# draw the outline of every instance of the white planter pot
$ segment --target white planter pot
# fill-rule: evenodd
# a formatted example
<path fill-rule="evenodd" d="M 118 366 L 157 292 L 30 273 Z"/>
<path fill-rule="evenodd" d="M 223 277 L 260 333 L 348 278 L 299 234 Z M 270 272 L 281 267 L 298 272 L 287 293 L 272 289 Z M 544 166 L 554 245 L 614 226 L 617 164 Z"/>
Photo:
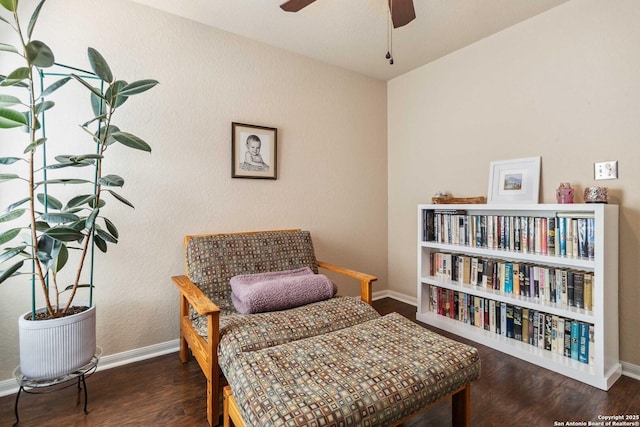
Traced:
<path fill-rule="evenodd" d="M 90 361 L 96 350 L 96 308 L 94 306 L 83 312 L 69 316 L 48 320 L 31 321 L 25 319 L 26 313 L 19 317 L 20 370 L 24 376 L 30 379 L 52 379 L 60 377 L 72 372 L 85 365 Z M 46 310 L 42 308 L 38 312 Z"/>

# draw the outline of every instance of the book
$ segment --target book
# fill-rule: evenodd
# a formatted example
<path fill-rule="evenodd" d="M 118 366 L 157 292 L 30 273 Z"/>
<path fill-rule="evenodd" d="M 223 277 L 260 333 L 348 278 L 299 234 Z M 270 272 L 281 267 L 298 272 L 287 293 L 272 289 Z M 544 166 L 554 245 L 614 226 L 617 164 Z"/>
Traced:
<path fill-rule="evenodd" d="M 584 274 L 580 272 L 575 272 L 573 275 L 574 297 L 574 304 L 576 308 L 585 308 L 584 301 Z"/>
<path fill-rule="evenodd" d="M 557 345 L 556 352 L 561 355 L 564 354 L 565 338 L 564 336 L 565 332 L 565 319 L 562 317 L 558 317 L 557 324 Z"/>
<path fill-rule="evenodd" d="M 510 304 L 506 304 L 506 336 L 509 338 L 514 338 L 515 334 L 514 315 L 514 306 Z"/>
<path fill-rule="evenodd" d="M 499 330 L 497 330 L 496 317 L 496 301 L 494 300 L 489 300 L 489 328 L 490 332 L 496 333 L 497 331 L 499 334 Z"/>
<path fill-rule="evenodd" d="M 552 315 L 551 318 L 551 346 L 550 350 L 554 353 L 558 353 L 558 332 L 559 328 L 558 327 L 558 323 L 559 317 L 556 315 Z"/>
<path fill-rule="evenodd" d="M 593 294 L 593 273 L 584 273 L 584 308 L 588 310 L 592 310 L 593 308 L 592 298 Z"/>
<path fill-rule="evenodd" d="M 587 252 L 588 258 L 593 259 L 595 254 L 595 218 L 587 218 Z"/>
<path fill-rule="evenodd" d="M 528 308 L 523 307 L 522 310 L 522 341 L 526 343 L 529 343 L 530 339 L 530 309 Z"/>
<path fill-rule="evenodd" d="M 547 254 L 552 256 L 556 255 L 555 243 L 556 219 L 555 217 L 548 217 L 547 220 Z"/>
<path fill-rule="evenodd" d="M 523 314 L 522 307 L 518 306 L 513 306 L 513 315 L 514 333 L 513 338 L 519 341 L 523 341 Z"/>
<path fill-rule="evenodd" d="M 577 244 L 577 250 L 579 258 L 588 258 L 588 248 L 587 225 L 587 218 L 577 218 L 577 233 L 578 237 Z"/>
<path fill-rule="evenodd" d="M 503 264 L 504 266 L 504 292 L 509 293 L 513 293 L 513 264 L 509 262 Z"/>
<path fill-rule="evenodd" d="M 544 319 L 544 349 L 550 351 L 552 348 L 552 315 L 545 314 Z"/>
<path fill-rule="evenodd" d="M 575 298 L 574 276 L 574 272 L 572 271 L 566 271 L 567 281 L 567 304 L 570 306 L 575 306 L 575 301 L 574 296 Z"/>
<path fill-rule="evenodd" d="M 589 363 L 589 324 L 581 322 L 579 324 L 579 340 L 578 357 L 578 361 L 587 364 Z"/>
<path fill-rule="evenodd" d="M 571 341 L 570 346 L 570 355 L 571 359 L 578 360 L 579 352 L 579 323 L 573 319 L 571 322 L 570 337 Z"/>
<path fill-rule="evenodd" d="M 560 256 L 567 256 L 567 237 L 566 218 L 560 217 L 558 219 L 557 217 L 558 229 L 559 253 Z"/>
<path fill-rule="evenodd" d="M 564 344 L 563 353 L 565 357 L 567 357 L 571 358 L 571 343 L 572 325 L 572 321 L 569 319 L 564 319 Z"/>

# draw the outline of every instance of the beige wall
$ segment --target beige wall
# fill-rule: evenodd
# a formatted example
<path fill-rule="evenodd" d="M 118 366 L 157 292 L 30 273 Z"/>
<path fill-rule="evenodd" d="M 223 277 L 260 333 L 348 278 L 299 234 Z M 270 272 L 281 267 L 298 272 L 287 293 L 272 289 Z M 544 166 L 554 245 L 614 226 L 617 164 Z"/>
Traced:
<path fill-rule="evenodd" d="M 620 204 L 620 353 L 622 361 L 640 365 L 640 335 L 636 332 L 640 319 L 639 263 L 640 243 L 640 118 L 640 25 L 640 3 L 634 0 L 607 2 L 596 0 L 574 0 L 391 81 L 388 85 L 389 227 L 389 283 L 392 290 L 416 296 L 416 277 L 417 203 L 428 203 L 436 191 L 447 191 L 458 197 L 487 195 L 489 161 L 534 156 L 542 156 L 541 203 L 555 202 L 554 190 L 560 182 L 569 181 L 582 192 L 583 187 L 599 184 L 609 186 L 613 203 Z M 619 160 L 620 179 L 613 181 L 593 181 L 593 161 Z"/>
<path fill-rule="evenodd" d="M 387 213 L 386 208 L 386 83 L 314 61 L 122 0 L 59 0 L 45 4 L 35 35 L 48 42 L 62 63 L 87 67 L 86 46 L 94 46 L 108 59 L 115 74 L 131 79 L 155 78 L 162 83 L 155 90 L 130 101 L 121 111 L 120 126 L 145 138 L 154 148 L 151 156 L 113 149 L 112 172 L 121 174 L 128 180 L 121 193 L 136 206 L 135 211 L 118 206 L 111 213 L 121 233 L 120 243 L 97 261 L 98 343 L 107 355 L 178 339 L 178 296 L 169 276 L 183 273 L 182 240 L 184 234 L 297 227 L 311 230 L 319 259 L 379 275 L 374 291 L 386 288 Z M 279 180 L 230 179 L 230 140 L 232 120 L 278 128 L 279 148 Z M 21 279 L 0 285 L 0 380 L 9 379 L 18 361 L 17 317 L 29 307 L 26 279 Z M 3 183 L 0 194 L 0 202 L 18 200 Z M 0 143 L 0 157 L 8 137 L 2 133 Z M 0 29 L 0 39 L 7 40 L 7 30 Z M 122 166 L 125 155 L 135 161 Z M 20 1 L 24 9 L 34 1 Z"/>

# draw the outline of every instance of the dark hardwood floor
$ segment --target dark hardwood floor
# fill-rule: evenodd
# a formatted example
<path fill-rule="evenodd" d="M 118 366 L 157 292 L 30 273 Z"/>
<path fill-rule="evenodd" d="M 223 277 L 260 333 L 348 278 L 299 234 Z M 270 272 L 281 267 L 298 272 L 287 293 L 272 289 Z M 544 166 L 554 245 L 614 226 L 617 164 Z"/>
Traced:
<path fill-rule="evenodd" d="M 43 395 L 22 395 L 19 404 L 20 426 L 201 426 L 206 427 L 205 381 L 194 359 L 183 366 L 175 353 L 164 356 L 96 373 L 87 379 L 89 395 L 88 414 L 84 414 L 81 406 L 76 405 L 77 390 L 73 387 Z M 557 426 L 561 423 L 599 421 L 599 416 L 625 415 L 631 416 L 640 414 L 640 382 L 623 376 L 607 393 L 595 388 L 469 341 L 438 331 L 443 334 L 475 346 L 480 350 L 482 365 L 481 379 L 473 384 L 471 396 L 472 426 Z M 402 426 L 408 427 L 427 426 L 442 427 L 450 424 L 450 399 L 437 404 Z M 415 307 L 387 298 L 373 303 L 377 310 L 383 314 L 396 311 L 415 321 Z M 10 426 L 15 422 L 14 409 L 15 395 L 0 397 L 0 426 Z"/>

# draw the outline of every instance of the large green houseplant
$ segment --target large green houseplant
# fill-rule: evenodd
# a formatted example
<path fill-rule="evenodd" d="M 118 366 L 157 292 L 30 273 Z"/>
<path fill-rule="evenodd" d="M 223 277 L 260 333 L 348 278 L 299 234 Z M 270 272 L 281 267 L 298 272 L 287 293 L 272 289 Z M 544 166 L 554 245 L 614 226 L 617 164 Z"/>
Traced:
<path fill-rule="evenodd" d="M 18 11 L 18 0 L 0 0 L 4 12 L 0 16 L 0 25 L 9 26 L 17 34 L 15 43 L 0 41 L 0 57 L 8 55 L 2 64 L 19 62 L 17 68 L 0 71 L 0 129 L 4 134 L 2 142 L 15 147 L 22 140 L 20 154 L 0 158 L 0 184 L 13 186 L 11 194 L 16 194 L 16 187 L 24 190 L 19 196 L 0 207 L 0 284 L 13 276 L 24 275 L 32 284 L 32 307 L 25 319 L 37 323 L 42 319 L 54 319 L 71 316 L 73 311 L 82 311 L 93 307 L 92 301 L 83 304 L 82 309 L 75 308 L 74 299 L 79 288 L 85 287 L 91 291 L 93 285 L 82 273 L 94 248 L 106 253 L 108 244 L 118 242 L 119 234 L 115 224 L 105 216 L 105 206 L 113 201 L 133 207 L 131 203 L 113 189 L 124 185 L 123 177 L 105 173 L 106 154 L 116 142 L 130 148 L 150 152 L 151 148 L 141 139 L 118 128 L 113 122 L 116 111 L 132 96 L 154 87 L 159 82 L 149 79 L 130 82 L 115 79 L 104 57 L 94 49 L 88 48 L 89 60 L 97 85 L 81 76 L 70 73 L 46 87 L 38 87 L 44 71 L 56 65 L 53 52 L 44 42 L 31 38 L 45 1 L 40 1 L 32 12 L 26 28 L 22 23 Z M 72 154 L 62 138 L 54 140 L 43 136 L 44 114 L 55 106 L 51 98 L 58 97 L 69 80 L 87 89 L 86 103 L 91 105 L 93 114 L 81 126 L 90 142 L 85 151 Z M 21 368 L 23 354 L 21 336 Z M 45 307 L 38 311 L 37 303 Z"/>

